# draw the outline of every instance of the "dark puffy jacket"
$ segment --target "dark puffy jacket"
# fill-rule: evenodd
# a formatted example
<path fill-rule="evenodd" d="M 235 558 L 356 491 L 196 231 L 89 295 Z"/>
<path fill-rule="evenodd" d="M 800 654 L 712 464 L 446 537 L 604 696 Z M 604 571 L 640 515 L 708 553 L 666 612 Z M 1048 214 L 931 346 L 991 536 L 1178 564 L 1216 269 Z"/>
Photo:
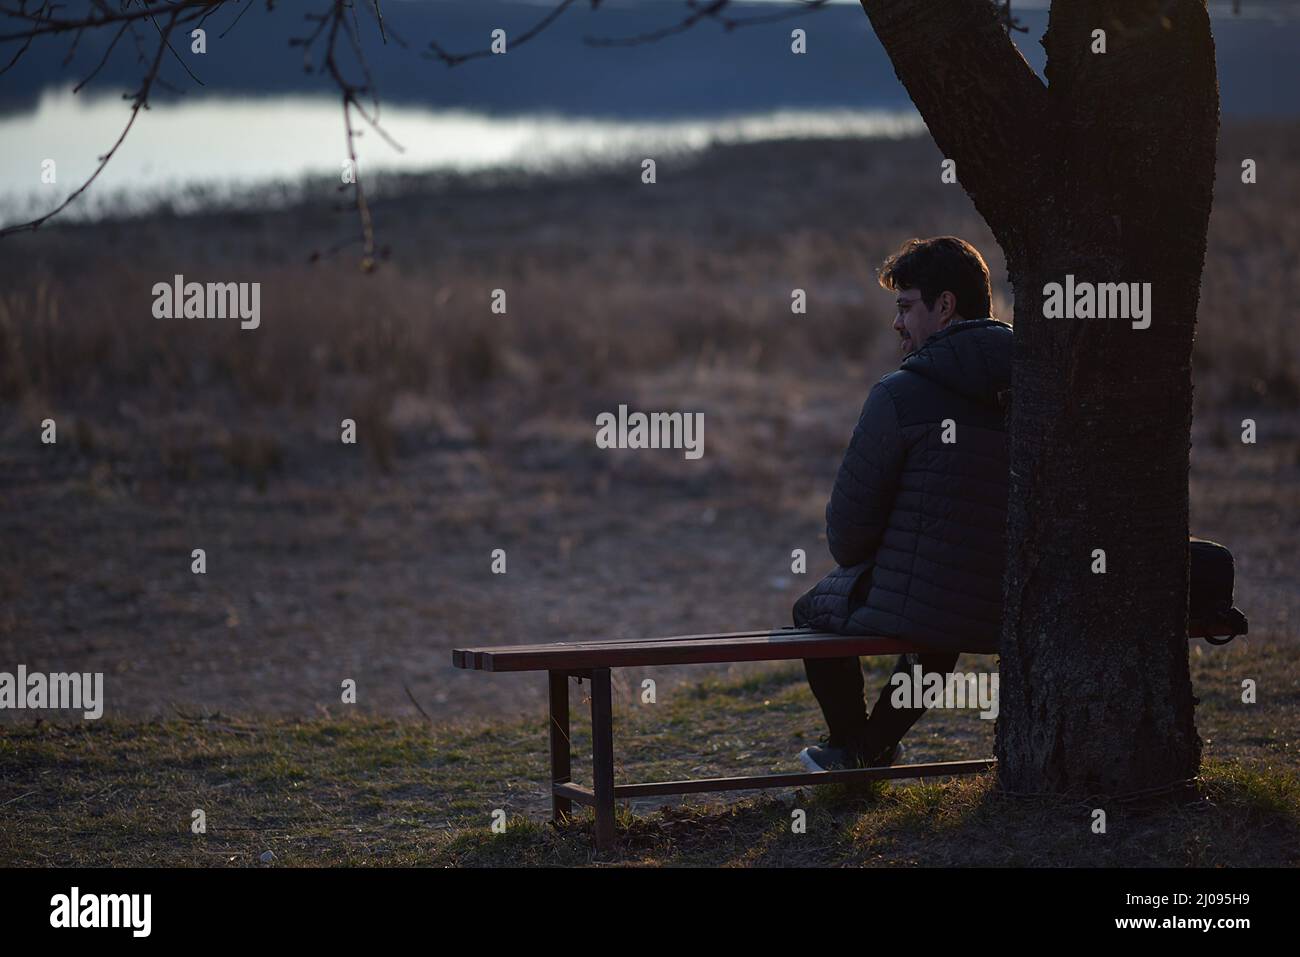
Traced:
<path fill-rule="evenodd" d="M 1000 394 L 1010 388 L 1013 331 L 1007 324 L 991 319 L 959 321 L 933 335 L 894 372 L 882 378 L 870 391 L 840 468 L 827 509 L 827 537 L 831 554 L 839 567 L 798 600 L 794 612 L 795 623 L 838 633 L 903 637 L 934 650 L 995 652 L 1000 631 L 1006 512 L 1009 475 L 1007 438 Z M 954 442 L 945 443 L 943 421 L 951 419 Z"/>

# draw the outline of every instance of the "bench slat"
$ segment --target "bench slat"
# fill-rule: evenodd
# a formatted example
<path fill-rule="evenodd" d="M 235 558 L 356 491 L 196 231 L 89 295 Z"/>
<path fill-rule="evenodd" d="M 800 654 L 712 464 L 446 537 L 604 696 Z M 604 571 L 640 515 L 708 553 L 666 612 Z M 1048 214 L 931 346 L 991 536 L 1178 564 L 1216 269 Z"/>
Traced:
<path fill-rule="evenodd" d="M 493 646 L 473 649 L 453 649 L 452 654 L 453 667 L 469 670 L 494 670 L 483 666 L 479 655 L 504 651 L 521 652 L 547 652 L 560 648 L 578 647 L 591 648 L 661 641 L 713 640 L 742 637 L 767 636 L 776 633 L 793 636 L 811 634 L 813 630 L 806 628 L 785 628 L 775 632 L 771 629 L 729 633 L 676 636 L 668 638 L 648 639 L 640 638 L 600 639 L 577 642 L 560 642 L 540 644 Z"/>
<path fill-rule="evenodd" d="M 495 672 L 587 669 L 592 668 L 756 661 L 904 653 L 926 650 L 913 642 L 885 636 L 848 636 L 805 629 L 784 629 L 638 639 L 632 638 L 496 646 L 452 650 L 452 664 L 457 668 Z M 1227 637 L 1227 631 L 1193 622 L 1189 627 L 1189 637 Z"/>
<path fill-rule="evenodd" d="M 482 648 L 452 653 L 455 666 L 493 672 L 578 669 L 583 668 L 732 662 L 900 653 L 917 650 L 915 644 L 892 638 L 848 636 L 819 632 L 770 631 L 732 636 L 691 636 L 642 640 L 622 640 L 595 642 L 567 642 Z"/>

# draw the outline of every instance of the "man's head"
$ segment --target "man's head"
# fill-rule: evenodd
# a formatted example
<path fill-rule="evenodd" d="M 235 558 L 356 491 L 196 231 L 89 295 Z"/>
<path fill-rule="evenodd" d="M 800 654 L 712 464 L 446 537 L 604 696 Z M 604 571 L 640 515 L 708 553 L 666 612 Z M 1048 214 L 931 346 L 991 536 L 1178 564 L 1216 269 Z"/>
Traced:
<path fill-rule="evenodd" d="M 878 273 L 880 286 L 896 292 L 897 313 L 892 326 L 901 338 L 901 352 L 909 354 L 921 348 L 929 337 L 952 323 L 967 319 L 985 318 L 991 316 L 991 287 L 988 269 L 981 255 L 972 245 L 956 237 L 945 236 L 928 239 L 911 239 L 883 263 Z"/>

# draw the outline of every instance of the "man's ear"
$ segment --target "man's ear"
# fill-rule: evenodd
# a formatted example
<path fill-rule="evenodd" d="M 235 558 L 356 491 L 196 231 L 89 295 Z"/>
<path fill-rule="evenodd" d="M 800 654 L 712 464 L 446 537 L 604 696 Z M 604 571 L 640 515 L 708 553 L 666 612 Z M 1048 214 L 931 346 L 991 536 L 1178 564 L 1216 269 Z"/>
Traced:
<path fill-rule="evenodd" d="M 941 293 L 937 303 L 939 309 L 940 317 L 939 328 L 941 329 L 945 327 L 956 318 L 955 306 L 956 304 L 955 295 L 949 291 L 945 291 Z"/>

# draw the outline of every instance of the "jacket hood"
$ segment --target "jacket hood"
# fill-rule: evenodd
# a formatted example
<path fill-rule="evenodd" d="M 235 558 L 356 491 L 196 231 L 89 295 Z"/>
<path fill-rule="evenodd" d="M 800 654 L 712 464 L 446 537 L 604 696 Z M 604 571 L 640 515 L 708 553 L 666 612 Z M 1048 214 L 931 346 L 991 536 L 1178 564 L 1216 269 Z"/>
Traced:
<path fill-rule="evenodd" d="M 903 361 L 901 369 L 921 376 L 965 397 L 996 406 L 1000 405 L 998 393 L 1010 389 L 1013 330 L 1008 324 L 989 318 L 959 321 L 930 336 L 922 347 Z"/>

